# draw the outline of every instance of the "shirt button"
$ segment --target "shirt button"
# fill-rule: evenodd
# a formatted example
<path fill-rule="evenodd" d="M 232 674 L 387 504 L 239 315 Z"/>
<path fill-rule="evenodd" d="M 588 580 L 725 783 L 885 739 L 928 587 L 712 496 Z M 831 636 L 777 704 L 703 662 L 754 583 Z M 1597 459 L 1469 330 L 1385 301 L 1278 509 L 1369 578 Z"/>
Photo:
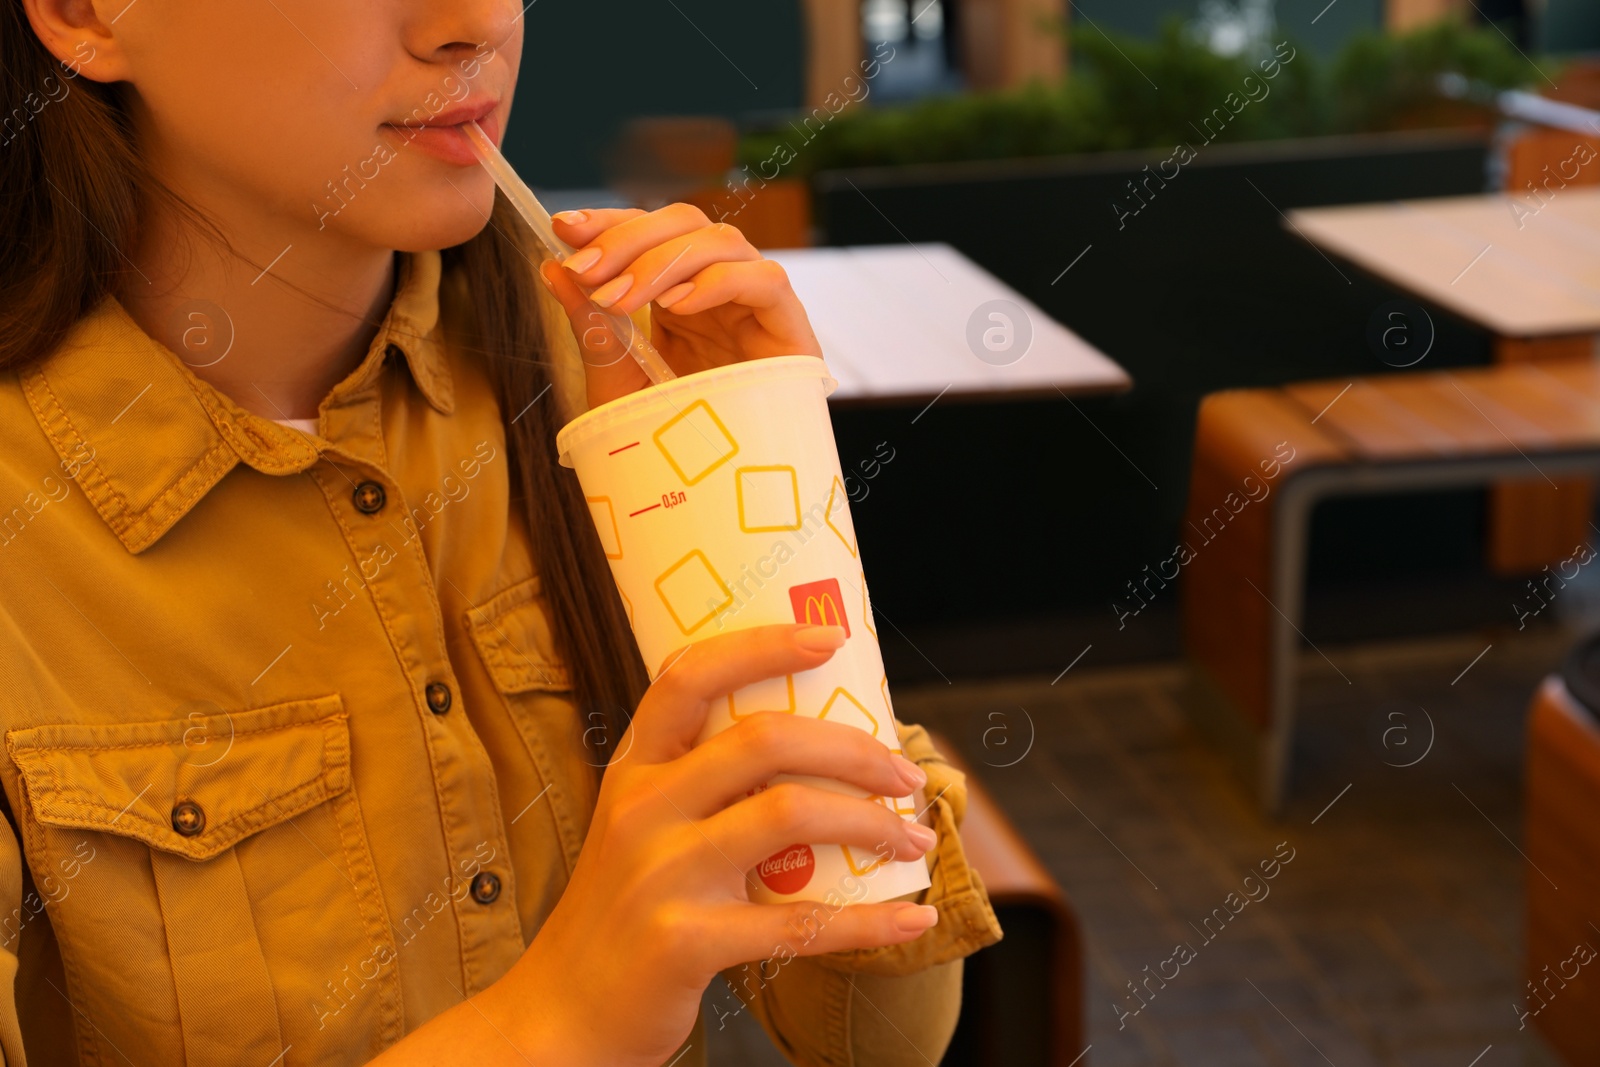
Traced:
<path fill-rule="evenodd" d="M 425 695 L 428 706 L 436 715 L 442 715 L 450 710 L 453 700 L 452 692 L 449 686 L 440 682 L 429 683 L 425 688 Z"/>
<path fill-rule="evenodd" d="M 373 481 L 364 481 L 357 486 L 353 493 L 353 500 L 356 508 L 364 514 L 370 515 L 375 514 L 384 508 L 386 500 L 386 494 L 382 485 Z"/>
<path fill-rule="evenodd" d="M 205 817 L 201 808 L 193 802 L 185 801 L 174 806 L 171 815 L 171 825 L 181 836 L 194 837 L 203 831 L 205 824 Z"/>
<path fill-rule="evenodd" d="M 476 875 L 471 884 L 471 894 L 478 903 L 487 905 L 494 902 L 500 894 L 501 885 L 499 877 L 492 872 L 484 871 Z"/>

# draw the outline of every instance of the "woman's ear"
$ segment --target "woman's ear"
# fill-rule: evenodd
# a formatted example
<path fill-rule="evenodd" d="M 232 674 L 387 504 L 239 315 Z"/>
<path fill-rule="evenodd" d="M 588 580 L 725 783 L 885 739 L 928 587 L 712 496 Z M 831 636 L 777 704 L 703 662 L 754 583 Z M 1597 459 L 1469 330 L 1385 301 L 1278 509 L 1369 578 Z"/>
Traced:
<path fill-rule="evenodd" d="M 128 74 L 126 57 L 120 43 L 114 35 L 114 23 L 136 0 L 24 0 L 25 11 L 34 32 L 45 46 L 73 76 L 81 74 L 97 82 L 112 82 L 126 79 Z"/>

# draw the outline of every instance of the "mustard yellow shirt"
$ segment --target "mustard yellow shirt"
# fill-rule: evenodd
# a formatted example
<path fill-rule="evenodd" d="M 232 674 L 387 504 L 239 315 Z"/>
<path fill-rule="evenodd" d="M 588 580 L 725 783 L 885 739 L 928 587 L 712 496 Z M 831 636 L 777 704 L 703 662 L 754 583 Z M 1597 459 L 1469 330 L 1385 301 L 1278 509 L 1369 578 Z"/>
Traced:
<path fill-rule="evenodd" d="M 483 366 L 447 346 L 437 325 L 457 277 L 442 278 L 439 253 L 400 255 L 395 299 L 363 362 L 324 399 L 314 436 L 242 410 L 106 300 L 51 357 L 0 375 L 0 716 L 5 824 L 0 824 L 0 1047 L 6 1064 L 269 1065 L 361 1063 L 506 972 L 563 893 L 585 836 L 598 788 L 519 512 L 510 506 L 502 416 Z M 936 1059 L 956 1019 L 962 957 L 1001 936 L 980 878 L 967 866 L 958 833 L 965 787 L 916 726 L 901 726 L 904 751 L 928 770 L 940 845 L 928 855 L 940 924 L 910 945 L 726 971 L 775 1042 L 801 1064 L 919 1064 Z M 540 293 L 553 341 L 566 356 L 562 387 L 540 400 L 573 412 L 581 369 L 557 307 Z M 704 1019 L 677 1064 L 705 1063 Z M 745 1008 L 722 989 L 710 1026 Z M 650 1010 L 612 1003 L 596 1012 Z"/>

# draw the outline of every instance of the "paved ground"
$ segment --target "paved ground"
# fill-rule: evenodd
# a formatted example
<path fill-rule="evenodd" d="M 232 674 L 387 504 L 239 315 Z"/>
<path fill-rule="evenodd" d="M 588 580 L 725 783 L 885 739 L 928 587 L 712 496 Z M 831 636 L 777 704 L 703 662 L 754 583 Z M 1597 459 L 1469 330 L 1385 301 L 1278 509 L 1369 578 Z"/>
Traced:
<path fill-rule="evenodd" d="M 1308 650 L 1302 666 L 1302 718 L 1290 800 L 1281 818 L 1263 819 L 1221 761 L 1193 733 L 1182 714 L 1184 673 L 1177 665 L 1073 671 L 1053 686 L 1047 677 L 897 690 L 899 715 L 940 730 L 958 746 L 1067 890 L 1087 933 L 1088 1065 L 1124 1065 L 1506 1067 L 1557 1062 L 1516 1020 L 1522 888 L 1529 869 L 1519 854 L 1522 727 L 1532 687 L 1559 660 L 1572 637 L 1546 630 L 1532 637 L 1501 633 L 1426 642 Z M 1195 929 L 1259 863 L 1290 852 L 1265 898 L 1246 907 L 1208 942 Z M 753 1024 L 713 1035 L 714 1060 L 726 1064 L 782 1064 Z M 1179 941 L 1193 945 L 1196 956 L 1143 1008 L 1124 983 L 1170 957 Z"/>

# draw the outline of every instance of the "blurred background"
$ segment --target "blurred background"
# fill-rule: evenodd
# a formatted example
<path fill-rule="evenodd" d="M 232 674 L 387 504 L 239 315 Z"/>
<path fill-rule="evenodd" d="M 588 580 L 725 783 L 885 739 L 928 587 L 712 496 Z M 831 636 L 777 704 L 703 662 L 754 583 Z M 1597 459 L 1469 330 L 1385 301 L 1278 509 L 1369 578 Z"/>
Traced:
<path fill-rule="evenodd" d="M 1585 641 L 1600 619 L 1592 470 L 1600 461 L 1600 5 L 1591 0 L 684 0 L 606 6 L 546 0 L 529 5 L 519 104 L 505 137 L 506 154 L 553 208 L 692 201 L 789 266 L 841 380 L 834 421 L 898 716 L 930 725 L 975 785 L 965 837 L 1009 936 L 968 963 L 966 1005 L 949 1064 L 1600 1064 L 1600 841 L 1600 661 Z M 749 1015 L 707 1014 L 721 1062 L 783 1063 Z"/>

